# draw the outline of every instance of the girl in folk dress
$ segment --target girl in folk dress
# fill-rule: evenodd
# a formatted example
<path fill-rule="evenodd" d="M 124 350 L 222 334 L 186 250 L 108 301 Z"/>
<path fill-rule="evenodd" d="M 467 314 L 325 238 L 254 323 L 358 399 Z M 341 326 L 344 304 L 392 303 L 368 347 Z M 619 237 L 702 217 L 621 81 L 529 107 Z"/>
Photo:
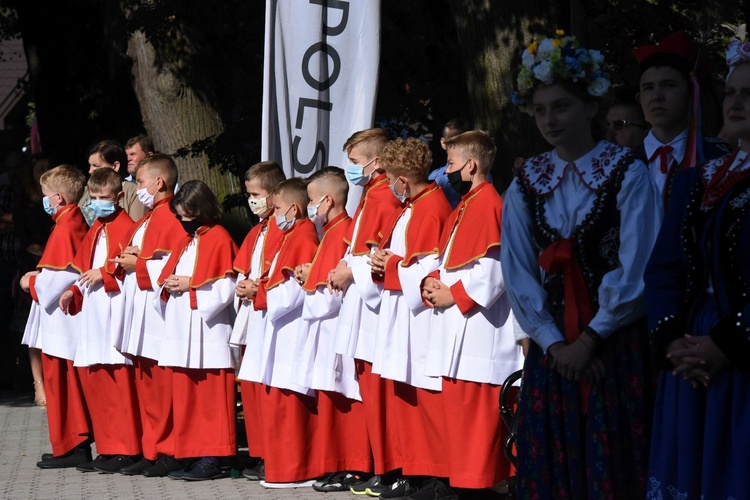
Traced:
<path fill-rule="evenodd" d="M 581 48 L 576 40 L 559 32 L 555 38 L 532 44 L 524 53 L 516 103 L 529 108 L 543 137 L 555 149 L 525 161 L 504 200 L 501 258 L 511 305 L 521 327 L 533 339 L 526 361 L 519 408 L 518 471 L 520 497 L 551 498 L 641 498 L 645 492 L 651 392 L 647 334 L 644 321 L 643 272 L 658 231 L 661 215 L 658 193 L 645 165 L 626 149 L 593 137 L 591 124 L 599 109 L 596 98 L 605 94 L 610 84 L 601 70 L 603 58 L 598 51 Z"/>

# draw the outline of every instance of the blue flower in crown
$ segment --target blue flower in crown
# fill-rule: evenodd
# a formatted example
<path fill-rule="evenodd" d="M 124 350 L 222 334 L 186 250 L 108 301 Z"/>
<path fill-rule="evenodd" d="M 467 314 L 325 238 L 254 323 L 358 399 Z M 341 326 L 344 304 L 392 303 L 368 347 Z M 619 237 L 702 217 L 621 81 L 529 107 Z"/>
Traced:
<path fill-rule="evenodd" d="M 540 42 L 534 41 L 524 50 L 521 60 L 521 66 L 517 79 L 517 91 L 511 97 L 511 102 L 524 112 L 532 113 L 528 105 L 536 87 L 543 85 L 547 85 L 560 81 L 570 81 L 585 85 L 589 94 L 596 97 L 604 96 L 608 92 L 610 85 L 609 75 L 603 71 L 604 58 L 600 51 L 582 48 L 576 38 L 572 36 L 566 36 L 563 30 L 557 30 L 554 38 L 546 38 Z"/>

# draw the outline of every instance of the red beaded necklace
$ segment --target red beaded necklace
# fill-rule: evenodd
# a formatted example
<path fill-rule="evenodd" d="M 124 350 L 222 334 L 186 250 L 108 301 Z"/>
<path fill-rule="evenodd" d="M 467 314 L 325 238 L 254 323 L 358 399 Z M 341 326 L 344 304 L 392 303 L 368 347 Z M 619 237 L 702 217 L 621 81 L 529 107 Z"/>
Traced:
<path fill-rule="evenodd" d="M 702 205 L 706 207 L 710 207 L 716 204 L 720 200 L 740 181 L 750 176 L 750 169 L 741 169 L 740 167 L 746 163 L 750 157 L 750 154 L 746 155 L 736 169 L 728 173 L 729 169 L 733 163 L 739 152 L 739 149 L 732 154 L 726 157 L 722 163 L 717 168 L 708 183 L 702 199 Z"/>

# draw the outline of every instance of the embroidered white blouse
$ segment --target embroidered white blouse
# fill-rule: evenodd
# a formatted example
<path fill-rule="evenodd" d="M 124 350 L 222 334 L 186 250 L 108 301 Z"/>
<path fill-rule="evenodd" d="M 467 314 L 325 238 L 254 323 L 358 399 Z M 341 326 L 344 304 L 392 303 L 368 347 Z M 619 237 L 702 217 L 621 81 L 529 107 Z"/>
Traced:
<path fill-rule="evenodd" d="M 616 200 L 621 220 L 619 258 L 621 266 L 604 275 L 598 292 L 600 308 L 589 325 L 605 338 L 617 329 L 634 321 L 645 313 L 643 298 L 643 273 L 658 232 L 663 214 L 662 202 L 655 184 L 643 162 L 636 159 L 625 174 Z M 544 272 L 537 263 L 540 252 L 532 237 L 532 218 L 516 178 L 507 191 L 504 198 L 501 258 L 508 292 L 514 313 L 521 327 L 545 352 L 551 344 L 566 340 L 546 306 L 547 295 L 543 287 Z M 598 195 L 597 191 L 611 175 L 618 161 L 627 151 L 602 140 L 589 153 L 570 163 L 559 158 L 555 150 L 530 160 L 523 167 L 534 191 L 545 198 L 545 221 L 564 237 L 569 237 L 590 211 Z"/>

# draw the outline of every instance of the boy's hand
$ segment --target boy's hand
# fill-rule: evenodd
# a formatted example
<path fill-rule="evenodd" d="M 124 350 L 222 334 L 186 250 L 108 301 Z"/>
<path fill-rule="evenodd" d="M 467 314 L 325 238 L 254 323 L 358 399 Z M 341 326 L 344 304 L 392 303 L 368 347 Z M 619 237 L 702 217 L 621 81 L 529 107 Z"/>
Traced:
<path fill-rule="evenodd" d="M 425 283 L 425 287 L 423 293 L 423 297 L 427 302 L 431 303 L 433 307 L 448 307 L 455 304 L 450 288 L 438 279 L 428 278 Z M 430 280 L 431 287 L 427 287 L 428 280 Z"/>
<path fill-rule="evenodd" d="M 372 255 L 369 264 L 372 268 L 373 273 L 380 274 L 384 274 L 386 269 L 387 263 L 394 254 L 392 251 L 388 250 L 377 249 Z"/>
<path fill-rule="evenodd" d="M 249 279 L 245 279 L 238 282 L 235 289 L 236 296 L 245 302 L 251 302 L 255 294 L 254 290 L 257 290 L 257 284 L 253 290 L 254 280 Z"/>
<path fill-rule="evenodd" d="M 353 274 L 351 268 L 347 267 L 340 267 L 338 266 L 328 273 L 328 282 L 329 292 L 336 295 L 340 293 L 346 293 L 346 291 L 353 281 Z"/>
<path fill-rule="evenodd" d="M 306 263 L 297 266 L 294 271 L 294 278 L 301 286 L 305 284 L 309 276 L 311 265 L 311 263 Z"/>
<path fill-rule="evenodd" d="M 179 294 L 185 292 L 189 290 L 189 283 L 190 277 L 186 276 L 182 276 L 170 275 L 165 281 L 164 287 L 172 294 Z"/>
<path fill-rule="evenodd" d="M 138 254 L 132 253 L 127 253 L 124 252 L 118 257 L 108 260 L 120 265 L 125 271 L 130 272 L 134 271 L 136 266 L 137 258 Z M 127 247 L 130 248 L 138 248 L 136 247 Z"/>
<path fill-rule="evenodd" d="M 102 281 L 102 275 L 101 270 L 97 268 L 98 269 L 92 269 L 82 274 L 78 281 L 82 285 L 87 285 L 90 287 Z"/>
<path fill-rule="evenodd" d="M 29 292 L 30 284 L 30 278 L 33 276 L 37 275 L 41 272 L 39 271 L 31 271 L 26 273 L 21 277 L 20 281 L 20 285 L 23 291 L 27 292 L 28 293 Z"/>
<path fill-rule="evenodd" d="M 138 256 L 140 253 L 140 248 L 137 246 L 128 246 L 123 249 L 121 253 L 124 255 L 133 255 Z"/>
<path fill-rule="evenodd" d="M 64 314 L 69 315 L 69 306 L 73 299 L 74 295 L 73 291 L 67 289 L 61 296 L 58 303 L 60 308 Z"/>

